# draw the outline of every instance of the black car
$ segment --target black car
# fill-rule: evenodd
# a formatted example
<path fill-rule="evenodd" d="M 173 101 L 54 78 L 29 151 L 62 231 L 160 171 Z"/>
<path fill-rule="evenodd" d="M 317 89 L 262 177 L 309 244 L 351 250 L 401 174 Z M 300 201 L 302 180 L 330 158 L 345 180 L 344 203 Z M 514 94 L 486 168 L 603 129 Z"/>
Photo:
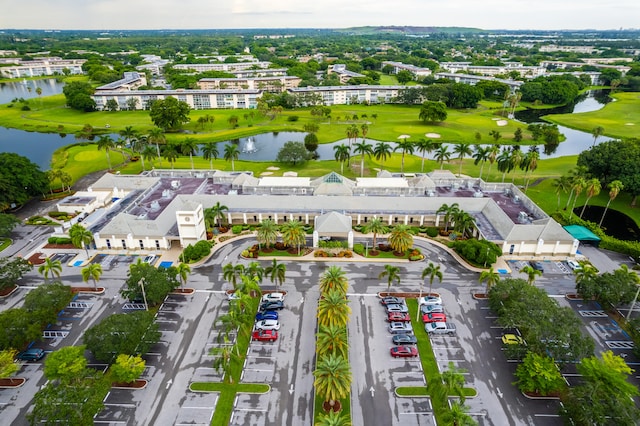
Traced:
<path fill-rule="evenodd" d="M 404 304 L 404 300 L 400 298 L 396 297 L 388 296 L 387 297 L 383 297 L 380 301 L 381 304 L 387 306 L 385 305 L 394 304 Z"/>
<path fill-rule="evenodd" d="M 542 263 L 538 261 L 533 261 L 529 262 L 531 267 L 532 267 L 536 270 L 543 272 L 544 272 L 544 268 Z"/>
<path fill-rule="evenodd" d="M 260 306 L 260 311 L 273 310 L 282 310 L 284 307 L 284 303 L 281 301 L 266 301 L 268 302 L 263 302 Z"/>
<path fill-rule="evenodd" d="M 417 338 L 415 335 L 405 334 L 399 334 L 393 336 L 392 341 L 394 345 L 407 345 L 416 344 L 417 342 Z"/>

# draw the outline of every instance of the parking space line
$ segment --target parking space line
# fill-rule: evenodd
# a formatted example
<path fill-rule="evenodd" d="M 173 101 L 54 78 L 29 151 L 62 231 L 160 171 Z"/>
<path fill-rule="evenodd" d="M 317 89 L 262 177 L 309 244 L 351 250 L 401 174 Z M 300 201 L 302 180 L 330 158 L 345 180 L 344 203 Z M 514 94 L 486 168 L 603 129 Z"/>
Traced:
<path fill-rule="evenodd" d="M 136 406 L 136 404 L 132 404 L 120 403 L 117 404 L 113 403 L 111 404 L 107 403 L 103 403 L 103 405 L 108 406 L 118 407 L 135 408 Z"/>
<path fill-rule="evenodd" d="M 398 414 L 403 415 L 422 415 L 433 414 L 433 411 L 429 411 L 419 412 L 415 411 L 417 412 L 402 412 Z"/>
<path fill-rule="evenodd" d="M 534 417 L 550 417 L 557 418 L 561 416 L 557 414 L 556 414 L 534 414 Z"/>
<path fill-rule="evenodd" d="M 234 411 L 254 412 L 266 412 L 269 410 L 267 409 L 247 408 L 238 408 L 234 407 Z"/>
<path fill-rule="evenodd" d="M 93 423 L 96 424 L 126 424 L 128 423 L 124 421 L 110 420 L 112 421 L 106 420 L 95 420 L 94 418 Z"/>

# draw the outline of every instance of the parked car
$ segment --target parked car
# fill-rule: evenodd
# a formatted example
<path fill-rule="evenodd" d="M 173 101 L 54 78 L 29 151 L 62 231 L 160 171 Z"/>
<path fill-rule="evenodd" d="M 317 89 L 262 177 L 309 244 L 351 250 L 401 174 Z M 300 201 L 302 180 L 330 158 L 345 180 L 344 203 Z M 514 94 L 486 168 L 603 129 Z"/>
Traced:
<path fill-rule="evenodd" d="M 255 327 L 256 330 L 279 330 L 280 326 L 280 323 L 276 320 L 263 320 L 256 322 Z"/>
<path fill-rule="evenodd" d="M 233 291 L 235 292 L 231 292 L 227 293 L 227 297 L 228 301 L 231 301 L 236 300 L 240 298 L 240 294 L 241 293 Z"/>
<path fill-rule="evenodd" d="M 146 263 L 151 264 L 156 260 L 156 256 L 154 255 L 149 255 L 145 257 L 143 261 Z"/>
<path fill-rule="evenodd" d="M 406 305 L 402 304 L 388 304 L 390 305 L 386 305 L 386 306 L 387 313 L 394 312 L 408 313 L 408 309 Z"/>
<path fill-rule="evenodd" d="M 544 272 L 544 267 L 542 263 L 543 262 L 535 261 L 530 261 L 529 263 L 531 267 L 532 267 L 536 270 L 543 272 Z"/>
<path fill-rule="evenodd" d="M 419 305 L 442 305 L 442 300 L 440 296 L 438 295 L 428 295 L 421 298 L 418 298 L 418 301 Z"/>
<path fill-rule="evenodd" d="M 393 322 L 389 323 L 388 328 L 389 332 L 393 334 L 413 334 L 413 330 L 412 326 L 410 322 Z"/>
<path fill-rule="evenodd" d="M 266 301 L 268 302 L 263 302 L 260 306 L 260 311 L 273 310 L 281 310 L 285 307 L 282 301 Z"/>
<path fill-rule="evenodd" d="M 517 335 L 513 334 L 505 334 L 502 336 L 502 340 L 503 344 L 508 345 L 524 345 L 525 343 L 524 339 L 521 337 Z"/>
<path fill-rule="evenodd" d="M 267 311 L 259 312 L 257 313 L 255 319 L 256 321 L 269 320 L 278 320 L 279 316 L 277 311 L 273 310 L 265 310 Z"/>
<path fill-rule="evenodd" d="M 409 334 L 400 334 L 392 336 L 392 341 L 394 345 L 408 345 L 417 344 L 417 338 L 415 335 Z"/>
<path fill-rule="evenodd" d="M 573 260 L 568 260 L 567 263 L 570 269 L 574 270 L 573 271 L 582 269 L 582 267 L 577 261 Z"/>
<path fill-rule="evenodd" d="M 32 348 L 25 351 L 19 353 L 16 358 L 21 361 L 38 361 L 42 359 L 45 355 L 45 350 L 38 348 Z"/>
<path fill-rule="evenodd" d="M 396 358 L 401 357 L 418 357 L 418 351 L 417 347 L 413 346 L 395 346 L 390 349 L 390 353 L 392 357 Z"/>
<path fill-rule="evenodd" d="M 434 313 L 444 313 L 444 309 L 442 305 L 434 304 L 430 304 L 432 305 L 421 305 L 420 308 L 421 314 Z"/>
<path fill-rule="evenodd" d="M 388 315 L 387 321 L 391 322 L 395 321 L 408 322 L 412 321 L 408 313 L 398 312 L 389 312 Z"/>
<path fill-rule="evenodd" d="M 446 322 L 446 315 L 443 313 L 427 313 L 422 316 L 423 323 L 440 322 Z"/>
<path fill-rule="evenodd" d="M 381 304 L 387 306 L 385 305 L 394 304 L 404 304 L 404 300 L 401 298 L 390 296 L 386 296 L 388 297 L 383 297 L 380 301 Z"/>
<path fill-rule="evenodd" d="M 272 293 L 268 293 L 263 295 L 262 298 L 262 302 L 273 301 L 279 301 L 283 302 L 285 297 L 285 294 L 280 292 L 274 292 Z"/>
<path fill-rule="evenodd" d="M 446 334 L 451 335 L 455 334 L 456 330 L 456 326 L 452 323 L 438 322 L 432 323 L 425 323 L 425 331 L 429 334 L 435 335 L 436 334 Z"/>
<path fill-rule="evenodd" d="M 255 330 L 252 334 L 252 340 L 265 341 L 270 341 L 272 342 L 278 339 L 278 331 L 274 330 Z"/>

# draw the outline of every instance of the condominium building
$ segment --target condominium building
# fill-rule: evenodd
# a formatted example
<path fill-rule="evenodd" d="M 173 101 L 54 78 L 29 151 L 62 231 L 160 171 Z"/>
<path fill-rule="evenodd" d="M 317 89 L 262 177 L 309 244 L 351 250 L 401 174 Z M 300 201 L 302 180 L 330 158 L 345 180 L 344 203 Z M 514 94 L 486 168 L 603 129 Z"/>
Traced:
<path fill-rule="evenodd" d="M 290 93 L 295 95 L 318 94 L 321 96 L 323 104 L 328 106 L 333 105 L 356 104 L 370 103 L 372 104 L 393 102 L 397 98 L 400 91 L 406 90 L 406 86 L 361 85 L 355 85 L 351 86 L 336 86 L 302 87 L 289 89 Z"/>
<path fill-rule="evenodd" d="M 267 69 L 271 64 L 271 62 L 265 61 L 260 61 L 258 62 L 223 63 L 195 64 L 174 64 L 172 68 L 183 70 L 192 70 L 196 72 L 217 71 L 221 71 L 225 72 L 246 70 L 254 68 Z"/>
<path fill-rule="evenodd" d="M 410 64 L 405 64 L 401 62 L 389 61 L 382 61 L 382 67 L 389 66 L 393 67 L 392 74 L 396 74 L 400 71 L 404 70 L 410 72 L 416 77 L 424 77 L 428 76 L 432 74 L 432 70 L 428 68 L 418 67 L 414 65 Z"/>
<path fill-rule="evenodd" d="M 0 68 L 2 76 L 10 78 L 19 78 L 40 76 L 61 75 L 66 73 L 73 74 L 83 74 L 82 66 L 86 61 L 86 59 L 64 59 L 49 57 L 51 58 L 40 58 L 30 61 L 21 61 L 17 64 Z"/>
<path fill-rule="evenodd" d="M 207 90 L 189 90 L 180 89 L 176 90 L 157 90 L 131 91 L 105 90 L 97 91 L 93 96 L 97 110 L 105 110 L 108 100 L 115 99 L 121 109 L 130 108 L 134 103 L 137 109 L 149 109 L 151 102 L 158 100 L 163 100 L 169 97 L 173 97 L 180 101 L 185 102 L 193 109 L 197 110 L 212 109 L 252 109 L 257 107 L 257 102 L 263 92 L 253 89 L 243 90 L 229 89 Z"/>
<path fill-rule="evenodd" d="M 222 89 L 257 89 L 268 92 L 277 93 L 285 92 L 289 89 L 298 87 L 302 79 L 295 76 L 274 76 L 272 77 L 233 78 L 203 78 L 198 81 L 198 87 L 203 90 Z"/>

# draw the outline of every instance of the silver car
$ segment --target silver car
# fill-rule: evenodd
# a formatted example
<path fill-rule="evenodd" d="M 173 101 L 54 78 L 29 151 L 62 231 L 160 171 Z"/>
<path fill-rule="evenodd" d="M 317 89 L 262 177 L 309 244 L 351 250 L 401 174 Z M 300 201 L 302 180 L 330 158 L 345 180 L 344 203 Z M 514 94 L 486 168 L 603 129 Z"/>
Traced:
<path fill-rule="evenodd" d="M 264 320 L 256 322 L 255 327 L 256 330 L 279 330 L 280 328 L 280 323 L 276 320 Z"/>
<path fill-rule="evenodd" d="M 408 312 L 408 309 L 406 305 L 402 304 L 390 304 L 386 306 L 387 313 L 395 312 L 406 313 Z"/>
<path fill-rule="evenodd" d="M 410 322 L 399 322 L 395 321 L 397 322 L 390 322 L 388 326 L 388 329 L 390 333 L 395 334 L 413 334 L 413 330 L 412 326 Z"/>

